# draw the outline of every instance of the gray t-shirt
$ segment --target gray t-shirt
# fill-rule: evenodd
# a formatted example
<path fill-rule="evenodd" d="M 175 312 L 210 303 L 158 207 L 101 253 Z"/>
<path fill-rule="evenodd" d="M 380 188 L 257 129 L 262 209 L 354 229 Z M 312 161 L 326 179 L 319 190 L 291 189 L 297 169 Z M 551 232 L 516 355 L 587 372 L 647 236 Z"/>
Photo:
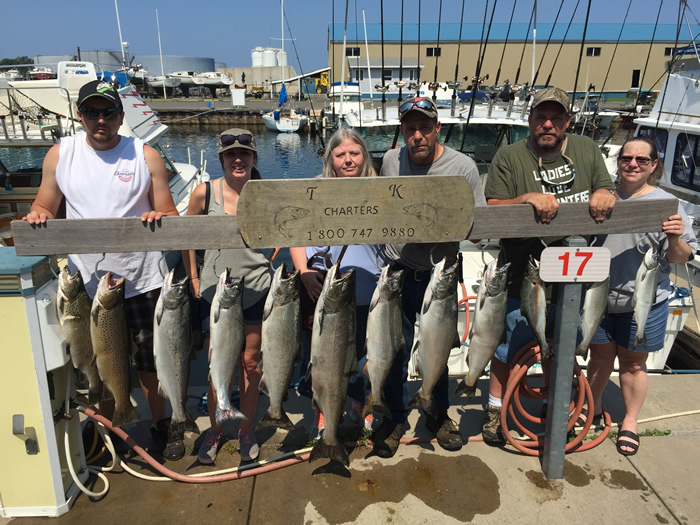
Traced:
<path fill-rule="evenodd" d="M 665 301 L 672 293 L 670 278 L 671 266 L 666 257 L 668 246 L 667 236 L 662 232 L 653 232 L 649 233 L 612 234 L 599 238 L 598 246 L 602 240 L 602 245 L 611 251 L 610 286 L 608 300 L 608 313 L 620 313 L 633 311 L 632 301 L 637 271 L 643 261 L 645 253 L 653 245 L 660 255 L 660 262 L 658 278 L 658 284 L 655 305 Z M 678 213 L 683 217 L 685 224 L 685 229 L 681 239 L 690 245 L 694 254 L 698 248 L 698 243 L 692 229 L 692 223 L 680 204 Z M 656 189 L 644 195 L 636 197 L 626 197 L 620 194 L 621 200 L 642 200 L 676 198 L 660 188 Z"/>
<path fill-rule="evenodd" d="M 486 200 L 476 164 L 471 158 L 445 145 L 442 155 L 435 161 L 429 164 L 421 165 L 411 162 L 408 150 L 405 146 L 399 149 L 389 150 L 384 156 L 380 175 L 389 177 L 419 175 L 435 175 L 439 176 L 456 175 L 463 175 L 469 183 L 472 189 L 476 206 L 486 206 Z M 431 255 L 432 249 L 432 259 L 435 264 L 446 256 L 450 264 L 455 262 L 460 243 L 454 242 L 445 243 L 397 244 L 386 244 L 386 256 L 407 267 L 416 270 L 428 270 L 432 268 Z"/>

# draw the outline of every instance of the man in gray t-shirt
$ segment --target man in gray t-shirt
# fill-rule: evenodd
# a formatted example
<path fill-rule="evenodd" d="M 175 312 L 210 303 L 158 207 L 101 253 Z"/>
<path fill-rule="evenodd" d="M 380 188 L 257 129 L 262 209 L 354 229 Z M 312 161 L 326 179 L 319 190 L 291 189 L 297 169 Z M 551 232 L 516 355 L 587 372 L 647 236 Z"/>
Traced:
<path fill-rule="evenodd" d="M 457 241 L 447 243 L 401 244 L 386 245 L 386 256 L 404 270 L 404 280 L 402 301 L 403 311 L 403 333 L 406 345 L 396 356 L 383 392 L 386 403 L 391 412 L 391 421 L 386 417 L 374 436 L 374 452 L 381 457 L 392 457 L 395 453 L 404 430 L 407 412 L 403 395 L 408 373 L 408 362 L 413 344 L 414 326 L 429 280 L 433 264 L 446 257 L 448 264 L 454 264 L 459 250 Z M 390 150 L 385 154 L 380 176 L 443 175 L 463 175 L 472 187 L 475 204 L 479 206 L 487 205 L 476 165 L 471 158 L 437 142 L 440 126 L 437 110 L 433 102 L 426 98 L 413 98 L 399 106 L 400 130 L 406 145 L 398 150 Z M 446 366 L 432 392 L 438 409 L 438 418 L 433 418 L 426 414 L 426 427 L 437 436 L 438 444 L 446 450 L 459 450 L 463 443 L 457 427 L 447 414 L 449 406 L 448 370 Z"/>

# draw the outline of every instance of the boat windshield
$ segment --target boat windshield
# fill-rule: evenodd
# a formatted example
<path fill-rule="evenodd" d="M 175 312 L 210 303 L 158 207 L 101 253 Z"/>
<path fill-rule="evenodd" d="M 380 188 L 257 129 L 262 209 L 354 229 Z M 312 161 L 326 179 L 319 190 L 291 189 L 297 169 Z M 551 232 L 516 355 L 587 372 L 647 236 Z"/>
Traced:
<path fill-rule="evenodd" d="M 175 176 L 179 174 L 179 173 L 175 165 L 169 158 L 165 152 L 158 143 L 151 146 L 160 154 L 164 161 L 168 172 L 168 180 Z"/>

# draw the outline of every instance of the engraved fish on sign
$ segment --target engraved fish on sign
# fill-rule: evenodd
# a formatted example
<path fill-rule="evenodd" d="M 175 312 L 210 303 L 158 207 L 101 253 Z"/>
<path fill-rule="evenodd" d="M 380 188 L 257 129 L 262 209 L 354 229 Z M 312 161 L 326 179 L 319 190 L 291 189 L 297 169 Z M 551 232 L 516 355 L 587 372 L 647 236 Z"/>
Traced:
<path fill-rule="evenodd" d="M 408 215 L 415 216 L 423 226 L 429 228 L 433 227 L 438 218 L 438 209 L 429 204 L 424 203 L 420 204 L 415 204 L 403 207 L 403 211 Z"/>
<path fill-rule="evenodd" d="M 274 220 L 274 224 L 278 231 L 286 238 L 290 238 L 291 231 L 294 226 L 294 224 L 297 220 L 302 219 L 310 214 L 310 210 L 303 208 L 289 206 L 280 209 L 275 215 Z"/>

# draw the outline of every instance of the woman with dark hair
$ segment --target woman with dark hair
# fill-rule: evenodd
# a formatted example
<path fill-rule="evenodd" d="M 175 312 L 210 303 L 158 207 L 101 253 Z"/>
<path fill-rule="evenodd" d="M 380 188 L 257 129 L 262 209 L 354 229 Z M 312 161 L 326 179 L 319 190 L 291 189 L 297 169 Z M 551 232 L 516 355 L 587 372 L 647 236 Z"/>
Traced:
<path fill-rule="evenodd" d="M 184 265 L 191 280 L 193 296 L 203 299 L 201 309 L 205 339 L 205 347 L 209 347 L 209 314 L 218 281 L 217 273 L 229 268 L 231 277 L 244 276 L 243 311 L 245 326 L 245 347 L 241 354 L 240 362 L 241 378 L 239 385 L 241 413 L 248 419 L 240 421 L 239 434 L 240 455 L 244 461 L 255 460 L 260 452 L 253 430 L 252 422 L 258 398 L 261 373 L 258 367 L 261 345 L 261 334 L 264 305 L 271 280 L 269 263 L 262 250 L 247 248 L 221 250 L 207 250 L 204 254 L 201 275 L 197 272 L 198 267 L 195 254 L 192 250 L 183 252 Z M 225 175 L 221 178 L 200 184 L 194 189 L 188 205 L 187 215 L 236 215 L 239 196 L 244 185 L 251 179 L 262 179 L 256 167 L 257 157 L 255 138 L 249 130 L 234 128 L 221 133 L 219 141 L 219 159 Z M 210 383 L 207 401 L 211 427 L 206 433 L 198 455 L 199 462 L 205 464 L 214 463 L 221 441 L 223 428 L 216 421 L 217 394 Z"/>
<path fill-rule="evenodd" d="M 351 268 L 356 269 L 356 291 L 357 323 L 356 354 L 359 361 L 364 356 L 365 337 L 369 306 L 380 272 L 380 247 L 376 245 L 350 245 L 342 256 L 340 271 L 344 272 Z M 350 128 L 341 128 L 334 133 L 329 140 L 321 178 L 370 177 L 377 176 L 364 141 L 357 131 Z M 343 246 L 325 247 L 294 247 L 289 249 L 295 268 L 300 269 L 303 286 L 302 297 L 306 294 L 308 308 L 315 304 L 321 293 L 326 269 L 336 262 L 341 255 Z M 352 401 L 349 417 L 355 421 L 360 422 L 366 398 L 367 383 L 363 374 L 360 372 L 350 379 L 348 394 Z M 311 326 L 306 322 L 302 334 L 303 351 L 302 376 L 306 371 L 310 354 Z M 311 439 L 318 439 L 324 427 L 323 413 L 317 412 L 313 428 L 310 433 Z M 299 393 L 311 397 L 311 384 L 303 379 L 299 385 Z M 365 420 L 365 428 L 372 429 L 373 417 L 370 413 Z"/>
<path fill-rule="evenodd" d="M 668 301 L 673 289 L 669 278 L 672 263 L 684 264 L 693 257 L 698 245 L 688 217 L 680 205 L 677 213 L 663 222 L 662 232 L 607 235 L 602 244 L 612 252 L 607 312 L 590 345 L 591 352 L 587 375 L 592 390 L 594 407 L 585 407 L 582 417 L 592 414 L 594 418 L 600 418 L 602 411 L 601 397 L 617 358 L 619 363 L 619 382 L 626 413 L 618 432 L 617 449 L 620 454 L 628 456 L 636 453 L 639 447 L 639 438 L 637 434 L 637 419 L 645 399 L 648 387 L 646 361 L 648 353 L 663 349 L 668 313 Z M 617 160 L 619 178 L 617 192 L 621 200 L 665 199 L 676 197 L 655 186 L 664 170 L 654 143 L 644 138 L 631 138 L 621 147 Z M 651 309 L 643 326 L 638 327 L 634 310 L 635 283 L 637 272 L 651 247 L 658 258 L 658 275 Z M 638 329 L 643 333 L 644 337 L 638 337 Z"/>

